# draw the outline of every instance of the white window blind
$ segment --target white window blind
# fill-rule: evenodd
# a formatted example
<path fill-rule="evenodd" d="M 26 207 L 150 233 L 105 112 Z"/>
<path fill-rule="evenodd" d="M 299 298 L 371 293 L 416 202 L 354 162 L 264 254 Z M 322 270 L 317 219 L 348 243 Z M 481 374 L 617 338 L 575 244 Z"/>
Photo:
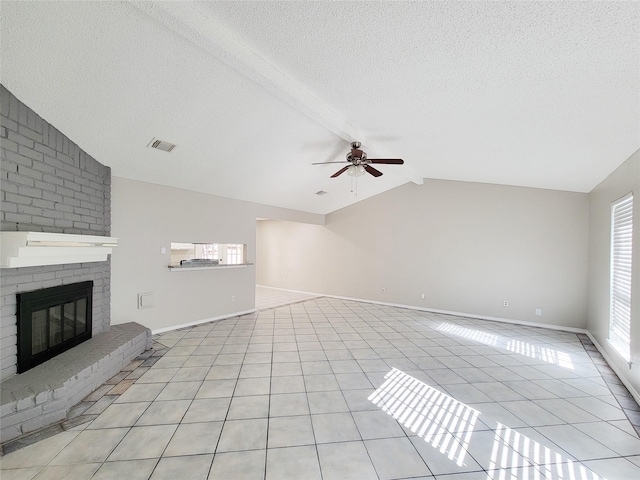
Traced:
<path fill-rule="evenodd" d="M 633 195 L 629 194 L 616 202 L 612 206 L 611 253 L 610 323 L 609 340 L 620 354 L 628 361 L 630 360 L 631 295 L 632 257 L 633 209 Z"/>

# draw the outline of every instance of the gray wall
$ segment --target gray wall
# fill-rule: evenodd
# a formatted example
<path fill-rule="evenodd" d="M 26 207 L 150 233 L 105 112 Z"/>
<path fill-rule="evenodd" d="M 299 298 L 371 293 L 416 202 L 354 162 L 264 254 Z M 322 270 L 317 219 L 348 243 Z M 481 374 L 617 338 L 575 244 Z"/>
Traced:
<path fill-rule="evenodd" d="M 328 215 L 324 227 L 272 221 L 259 222 L 257 239 L 258 283 L 264 285 L 499 318 L 576 328 L 586 328 L 586 312 L 589 210 L 587 194 L 462 182 L 426 180 L 423 186 L 407 184 Z M 542 316 L 535 316 L 535 308 L 542 308 Z"/>
<path fill-rule="evenodd" d="M 0 155 L 1 227 L 2 231 L 31 231 L 99 235 L 110 235 L 111 197 L 111 169 L 100 164 L 0 85 L 1 141 Z M 16 293 L 89 280 L 94 281 L 93 302 L 93 334 L 108 330 L 110 314 L 110 262 L 9 269 L 3 269 L 0 273 L 1 322 L 0 328 L 2 380 L 16 372 Z"/>
<path fill-rule="evenodd" d="M 194 270 L 175 272 L 169 270 L 171 242 L 212 243 L 237 243 L 248 244 L 248 262 L 255 262 L 256 217 L 282 218 L 301 222 L 324 223 L 324 216 L 272 207 L 174 188 L 114 177 L 112 187 L 113 235 L 119 238 L 119 244 L 112 257 L 112 324 L 134 321 L 156 331 L 253 309 L 255 300 L 255 266 L 210 270 Z M 153 308 L 138 309 L 137 296 L 141 293 L 155 293 L 155 304 Z"/>
<path fill-rule="evenodd" d="M 639 150 L 590 193 L 589 274 L 588 319 L 588 329 L 604 352 L 609 362 L 635 391 L 636 398 L 640 399 L 640 151 Z M 610 266 L 611 203 L 630 192 L 634 192 L 633 253 L 631 331 L 631 368 L 608 343 L 609 318 Z"/>

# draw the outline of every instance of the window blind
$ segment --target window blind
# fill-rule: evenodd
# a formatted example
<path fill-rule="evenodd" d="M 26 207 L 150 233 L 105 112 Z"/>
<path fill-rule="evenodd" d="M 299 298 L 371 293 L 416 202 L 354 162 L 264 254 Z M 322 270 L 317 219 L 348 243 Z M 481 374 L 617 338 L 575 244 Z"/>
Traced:
<path fill-rule="evenodd" d="M 616 202 L 612 206 L 611 254 L 610 325 L 609 339 L 618 352 L 629 362 L 630 358 L 631 297 L 632 255 L 633 213 L 633 195 L 629 194 Z"/>

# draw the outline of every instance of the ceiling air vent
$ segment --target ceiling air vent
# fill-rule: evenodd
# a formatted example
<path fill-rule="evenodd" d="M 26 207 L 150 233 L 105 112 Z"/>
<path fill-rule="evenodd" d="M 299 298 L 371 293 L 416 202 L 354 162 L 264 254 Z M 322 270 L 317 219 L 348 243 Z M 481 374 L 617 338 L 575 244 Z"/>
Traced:
<path fill-rule="evenodd" d="M 316 195 L 320 195 L 319 196 L 327 194 L 327 192 L 325 191 L 319 190 L 321 191 L 317 191 L 316 194 Z"/>
<path fill-rule="evenodd" d="M 175 144 L 171 144 L 171 143 L 153 138 L 151 142 L 148 144 L 148 148 L 149 147 L 167 152 L 171 152 L 176 146 Z"/>

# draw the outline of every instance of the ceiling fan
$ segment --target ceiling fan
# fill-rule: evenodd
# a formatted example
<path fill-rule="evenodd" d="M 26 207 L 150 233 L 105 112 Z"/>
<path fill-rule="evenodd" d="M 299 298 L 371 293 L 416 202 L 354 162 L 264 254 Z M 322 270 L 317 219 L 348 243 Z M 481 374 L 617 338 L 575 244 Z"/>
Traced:
<path fill-rule="evenodd" d="M 312 165 L 342 163 L 346 163 L 351 164 L 341 168 L 329 178 L 334 178 L 345 172 L 351 176 L 357 177 L 368 173 L 377 178 L 384 174 L 370 165 L 373 164 L 388 164 L 401 165 L 405 162 L 401 159 L 368 159 L 366 153 L 360 149 L 361 143 L 356 141 L 351 143 L 351 150 L 346 156 L 346 161 L 324 162 L 313 163 Z"/>

